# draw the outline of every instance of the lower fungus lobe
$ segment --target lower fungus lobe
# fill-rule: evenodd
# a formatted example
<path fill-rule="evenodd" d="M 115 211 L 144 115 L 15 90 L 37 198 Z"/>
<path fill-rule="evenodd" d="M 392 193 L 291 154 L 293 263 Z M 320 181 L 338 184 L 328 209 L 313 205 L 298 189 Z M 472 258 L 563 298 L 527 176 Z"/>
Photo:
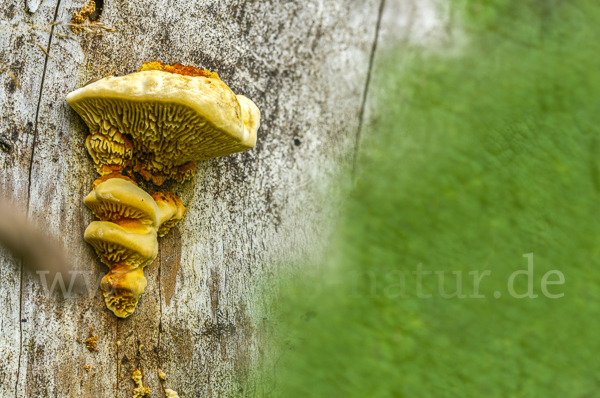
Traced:
<path fill-rule="evenodd" d="M 93 205 L 90 207 L 94 214 L 102 221 L 111 221 L 119 224 L 120 222 L 135 221 L 142 224 L 150 224 L 151 220 L 148 216 L 137 210 L 119 203 L 102 202 Z"/>
<path fill-rule="evenodd" d="M 110 272 L 101 280 L 106 304 L 118 317 L 127 317 L 134 311 L 139 296 L 144 292 L 147 283 L 142 269 L 155 259 L 158 253 L 158 245 L 157 236 L 163 236 L 184 217 L 185 208 L 177 196 L 169 192 L 160 192 L 150 195 L 128 178 L 117 173 L 99 178 L 94 184 L 94 189 L 83 201 L 101 221 L 95 221 L 88 226 L 85 233 L 85 240 L 92 246 L 103 263 L 110 267 Z"/>
<path fill-rule="evenodd" d="M 145 259 L 138 253 L 124 246 L 99 239 L 94 239 L 88 241 L 94 248 L 98 256 L 101 258 L 102 262 L 111 267 L 117 264 L 122 264 L 134 268 L 138 267 Z"/>

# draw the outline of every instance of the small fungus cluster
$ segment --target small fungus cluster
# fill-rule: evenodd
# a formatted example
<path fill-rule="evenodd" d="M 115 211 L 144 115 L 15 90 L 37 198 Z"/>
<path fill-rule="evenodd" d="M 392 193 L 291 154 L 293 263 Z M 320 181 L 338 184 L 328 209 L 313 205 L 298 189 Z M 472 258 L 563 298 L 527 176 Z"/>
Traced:
<path fill-rule="evenodd" d="M 97 352 L 99 351 L 97 347 L 98 336 L 93 335 L 94 329 L 93 327 L 92 327 L 87 338 L 84 342 L 84 344 L 90 352 Z"/>
<path fill-rule="evenodd" d="M 185 208 L 178 196 L 169 192 L 146 193 L 133 179 L 122 174 L 127 170 L 135 172 L 142 178 L 160 187 L 168 178 L 183 182 L 194 177 L 197 161 L 242 151 L 254 147 L 260 122 L 260 112 L 254 103 L 244 96 L 236 95 L 219 78 L 217 74 L 205 70 L 179 64 L 168 65 L 155 61 L 144 63 L 138 72 L 119 77 L 110 76 L 91 83 L 69 94 L 66 99 L 89 127 L 90 133 L 86 139 L 86 146 L 100 177 L 93 183 L 93 191 L 83 200 L 99 220 L 91 223 L 85 231 L 85 240 L 92 245 L 103 263 L 111 269 L 102 279 L 101 286 L 107 306 L 116 316 L 124 318 L 132 314 L 147 284 L 143 271 L 144 267 L 153 262 L 159 252 L 157 238 L 166 235 L 184 216 Z"/>
<path fill-rule="evenodd" d="M 73 33 L 77 34 L 81 33 L 84 29 L 82 26 L 90 17 L 96 9 L 96 3 L 92 0 L 87 3 L 83 6 L 79 12 L 74 12 L 71 19 L 71 28 Z"/>
<path fill-rule="evenodd" d="M 151 390 L 147 387 L 143 386 L 143 374 L 138 368 L 132 373 L 132 378 L 136 386 L 134 389 L 134 393 L 133 398 L 145 398 L 150 396 Z"/>

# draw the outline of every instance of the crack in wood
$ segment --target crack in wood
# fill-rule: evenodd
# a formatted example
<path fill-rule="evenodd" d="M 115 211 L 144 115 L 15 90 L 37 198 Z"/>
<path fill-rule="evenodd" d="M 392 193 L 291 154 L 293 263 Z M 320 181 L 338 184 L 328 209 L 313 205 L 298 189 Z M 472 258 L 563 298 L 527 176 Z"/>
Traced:
<path fill-rule="evenodd" d="M 31 176 L 34 158 L 36 141 L 38 133 L 37 127 L 38 123 L 39 111 L 42 100 L 43 89 L 48 61 L 50 57 L 46 56 L 44 62 L 44 68 L 42 74 L 38 103 L 36 108 L 34 134 L 30 162 L 28 173 L 27 198 L 27 204 L 26 209 L 28 215 L 29 212 L 30 201 L 31 193 Z M 17 398 L 18 392 L 18 388 L 20 377 L 21 364 L 23 348 L 23 322 L 20 322 L 20 337 L 19 356 L 17 368 L 17 373 L 15 385 L 15 398 Z M 20 297 L 19 302 L 20 306 L 19 311 L 20 315 L 19 319 L 23 319 L 23 301 L 24 265 L 21 260 L 20 285 Z M 50 30 L 49 38 L 47 48 L 49 53 L 52 40 L 54 29 L 54 22 L 56 22 L 61 2 L 61 0 L 58 0 L 53 17 L 53 23 Z"/>
<path fill-rule="evenodd" d="M 355 139 L 354 154 L 352 164 L 352 175 L 354 179 L 356 176 L 358 159 L 363 126 L 364 114 L 369 90 L 372 71 L 373 66 L 378 43 L 382 17 L 385 7 L 385 0 L 381 0 L 378 12 L 377 22 L 375 29 L 375 35 L 370 56 L 367 75 L 360 108 L 358 128 Z"/>

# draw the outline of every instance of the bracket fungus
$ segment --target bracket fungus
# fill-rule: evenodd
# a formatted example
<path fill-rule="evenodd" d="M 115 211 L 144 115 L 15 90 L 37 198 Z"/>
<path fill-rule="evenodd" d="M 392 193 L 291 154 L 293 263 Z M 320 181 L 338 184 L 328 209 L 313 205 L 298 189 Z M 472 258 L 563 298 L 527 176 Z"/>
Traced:
<path fill-rule="evenodd" d="M 100 177 L 94 182 L 92 192 L 83 200 L 99 220 L 91 223 L 85 231 L 85 240 L 93 247 L 103 263 L 111 269 L 102 279 L 101 286 L 107 306 L 116 316 L 124 318 L 132 314 L 146 286 L 143 268 L 153 262 L 158 252 L 157 238 L 166 235 L 184 216 L 185 208 L 178 196 L 170 192 L 154 192 L 150 194 L 138 186 L 132 177 L 127 177 L 122 173 L 134 171 L 145 180 L 160 187 L 168 178 L 181 182 L 191 179 L 194 175 L 197 161 L 242 151 L 254 147 L 260 122 L 260 112 L 254 103 L 246 97 L 234 94 L 216 74 L 205 70 L 179 64 L 167 65 L 157 61 L 145 63 L 137 72 L 119 77 L 110 76 L 91 83 L 69 94 L 66 100 L 86 123 L 90 131 L 85 144 Z"/>
<path fill-rule="evenodd" d="M 241 95 L 236 95 L 216 74 L 200 69 L 176 65 L 165 65 L 159 62 L 147 62 L 137 72 L 118 77 L 106 77 L 74 91 L 67 96 L 67 101 L 88 125 L 91 134 L 87 137 L 86 144 L 98 173 L 105 175 L 132 166 L 143 178 L 159 186 L 169 178 L 182 182 L 191 179 L 194 175 L 197 161 L 247 150 L 254 147 L 261 113 L 252 101 Z"/>
<path fill-rule="evenodd" d="M 132 314 L 141 295 L 144 291 L 147 283 L 143 273 L 143 268 L 153 262 L 158 253 L 157 237 L 159 233 L 166 234 L 170 228 L 183 218 L 185 208 L 179 199 L 172 193 L 155 193 L 158 201 L 138 186 L 131 180 L 120 175 L 109 175 L 110 178 L 101 177 L 90 194 L 83 201 L 101 221 L 93 221 L 85 231 L 84 237 L 87 242 L 92 245 L 102 262 L 109 266 L 111 270 L 102 278 L 101 287 L 107 306 L 119 317 L 126 317 Z"/>

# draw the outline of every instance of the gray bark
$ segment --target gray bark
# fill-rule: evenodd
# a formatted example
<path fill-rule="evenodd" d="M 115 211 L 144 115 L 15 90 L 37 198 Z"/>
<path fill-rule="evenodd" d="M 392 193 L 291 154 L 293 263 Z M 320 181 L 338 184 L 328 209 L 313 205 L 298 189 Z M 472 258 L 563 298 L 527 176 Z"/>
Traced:
<path fill-rule="evenodd" d="M 294 265 L 317 259 L 325 248 L 339 203 L 336 199 L 347 183 L 352 165 L 380 11 L 380 0 L 205 1 L 193 0 L 105 1 L 102 21 L 118 30 L 114 34 L 73 36 L 67 26 L 50 27 L 53 22 L 67 23 L 85 1 L 47 0 L 28 5 L 21 0 L 5 0 L 0 7 L 0 69 L 0 132 L 11 146 L 0 152 L 0 188 L 3 196 L 27 209 L 29 219 L 60 239 L 77 270 L 92 272 L 88 282 L 95 285 L 106 269 L 83 239 L 83 232 L 94 216 L 81 202 L 97 176 L 83 144 L 88 128 L 65 102 L 65 96 L 92 78 L 131 73 L 145 60 L 182 63 L 214 70 L 236 92 L 254 100 L 263 114 L 257 147 L 250 151 L 200 163 L 194 181 L 169 186 L 182 197 L 188 211 L 183 222 L 160 242 L 159 258 L 144 270 L 149 284 L 133 316 L 123 321 L 105 308 L 100 290 L 92 298 L 82 294 L 69 298 L 44 295 L 38 277 L 22 271 L 20 262 L 0 250 L 0 397 L 131 397 L 134 385 L 130 375 L 138 366 L 145 374 L 144 382 L 157 398 L 164 396 L 157 377 L 158 367 L 168 375 L 167 386 L 183 397 L 269 396 L 276 383 L 275 360 L 268 338 L 276 320 L 261 308 L 260 293 Z M 93 326 L 98 337 L 98 352 L 90 352 L 76 339 L 84 340 Z M 48 59 L 38 44 L 49 52 Z"/>

